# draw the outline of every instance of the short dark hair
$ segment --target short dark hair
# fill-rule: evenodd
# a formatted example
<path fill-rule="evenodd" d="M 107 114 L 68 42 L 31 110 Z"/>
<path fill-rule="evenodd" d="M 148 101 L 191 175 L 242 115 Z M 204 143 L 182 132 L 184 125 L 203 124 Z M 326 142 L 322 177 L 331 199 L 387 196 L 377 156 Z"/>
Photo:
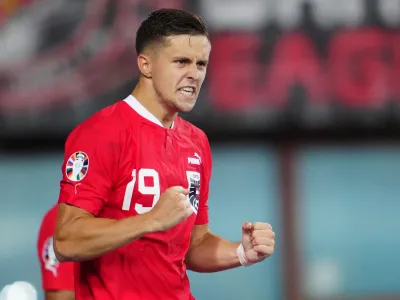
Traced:
<path fill-rule="evenodd" d="M 203 35 L 209 38 L 209 34 L 204 21 L 201 16 L 183 10 L 167 8 L 163 8 L 153 12 L 142 22 L 137 31 L 136 40 L 136 48 L 137 54 L 142 53 L 145 48 L 150 44 L 154 42 L 164 42 L 166 37 L 177 35 Z"/>

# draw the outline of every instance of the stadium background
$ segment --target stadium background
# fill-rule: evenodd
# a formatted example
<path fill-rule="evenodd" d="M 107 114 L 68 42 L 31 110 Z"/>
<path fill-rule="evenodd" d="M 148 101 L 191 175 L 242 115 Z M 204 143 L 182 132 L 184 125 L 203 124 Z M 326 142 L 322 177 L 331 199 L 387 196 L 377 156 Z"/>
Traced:
<path fill-rule="evenodd" d="M 398 135 L 400 131 L 400 0 L 204 0 L 200 1 L 76 0 L 2 0 L 0 4 L 0 249 L 0 287 L 16 280 L 27 280 L 40 290 L 40 276 L 36 253 L 36 236 L 41 217 L 57 199 L 64 139 L 71 129 L 94 112 L 128 95 L 134 86 L 138 74 L 135 61 L 134 38 L 138 24 L 153 9 L 164 7 L 184 8 L 204 15 L 212 34 L 213 50 L 207 79 L 194 112 L 184 116 L 205 131 L 211 139 L 214 161 L 210 203 L 211 227 L 215 232 L 233 240 L 239 239 L 241 221 L 265 220 L 273 225 L 277 233 L 276 254 L 264 264 L 215 274 L 190 274 L 194 294 L 199 299 L 299 300 L 318 299 L 400 299 L 400 242 L 398 233 L 400 228 L 400 147 Z"/>

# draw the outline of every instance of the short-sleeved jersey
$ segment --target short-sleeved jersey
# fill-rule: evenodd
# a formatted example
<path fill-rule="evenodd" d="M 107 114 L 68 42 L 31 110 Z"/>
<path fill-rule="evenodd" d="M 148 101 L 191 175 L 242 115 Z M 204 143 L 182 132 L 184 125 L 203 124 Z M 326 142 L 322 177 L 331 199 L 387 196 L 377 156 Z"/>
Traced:
<path fill-rule="evenodd" d="M 185 300 L 194 299 L 191 294 L 184 259 L 189 247 L 191 231 L 194 225 L 208 224 L 208 208 L 207 203 L 211 170 L 211 156 L 209 144 L 204 132 L 181 118 L 176 118 L 172 127 L 167 129 L 131 95 L 125 99 L 105 108 L 88 119 L 72 131 L 67 140 L 65 150 L 65 159 L 62 169 L 63 174 L 59 202 L 82 208 L 97 217 L 119 219 L 149 212 L 156 204 L 161 194 L 168 188 L 174 186 L 181 186 L 189 188 L 190 192 L 188 199 L 192 205 L 194 212 L 189 218 L 170 229 L 163 232 L 150 233 L 127 245 L 95 259 L 81 263 L 76 283 L 76 299 L 117 300 L 134 300 L 138 299 L 155 300 Z"/>
<path fill-rule="evenodd" d="M 37 241 L 37 251 L 41 269 L 42 287 L 44 291 L 69 290 L 74 291 L 74 263 L 70 262 L 64 262 L 60 263 L 55 256 L 53 245 L 53 237 L 56 225 L 57 211 L 57 205 L 55 205 L 46 213 L 42 220 Z"/>

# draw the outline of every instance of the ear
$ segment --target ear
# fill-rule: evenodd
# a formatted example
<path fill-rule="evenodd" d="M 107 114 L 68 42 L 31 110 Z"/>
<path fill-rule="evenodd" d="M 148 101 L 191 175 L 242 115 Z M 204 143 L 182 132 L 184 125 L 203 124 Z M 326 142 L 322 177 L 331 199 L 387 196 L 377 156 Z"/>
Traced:
<path fill-rule="evenodd" d="M 137 60 L 139 70 L 142 75 L 147 78 L 151 78 L 152 76 L 151 64 L 151 60 L 150 56 L 143 53 L 141 54 L 139 54 Z"/>

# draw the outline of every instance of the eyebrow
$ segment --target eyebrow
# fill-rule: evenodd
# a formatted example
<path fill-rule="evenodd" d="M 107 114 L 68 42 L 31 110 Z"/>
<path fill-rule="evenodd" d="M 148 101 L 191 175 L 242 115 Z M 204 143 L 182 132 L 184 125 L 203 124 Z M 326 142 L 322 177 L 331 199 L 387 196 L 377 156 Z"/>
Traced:
<path fill-rule="evenodd" d="M 187 57 L 182 56 L 179 56 L 171 58 L 174 60 L 172 61 L 176 61 L 180 60 L 188 62 L 192 62 L 192 59 L 191 59 Z M 208 64 L 208 60 L 198 60 L 197 63 Z"/>

